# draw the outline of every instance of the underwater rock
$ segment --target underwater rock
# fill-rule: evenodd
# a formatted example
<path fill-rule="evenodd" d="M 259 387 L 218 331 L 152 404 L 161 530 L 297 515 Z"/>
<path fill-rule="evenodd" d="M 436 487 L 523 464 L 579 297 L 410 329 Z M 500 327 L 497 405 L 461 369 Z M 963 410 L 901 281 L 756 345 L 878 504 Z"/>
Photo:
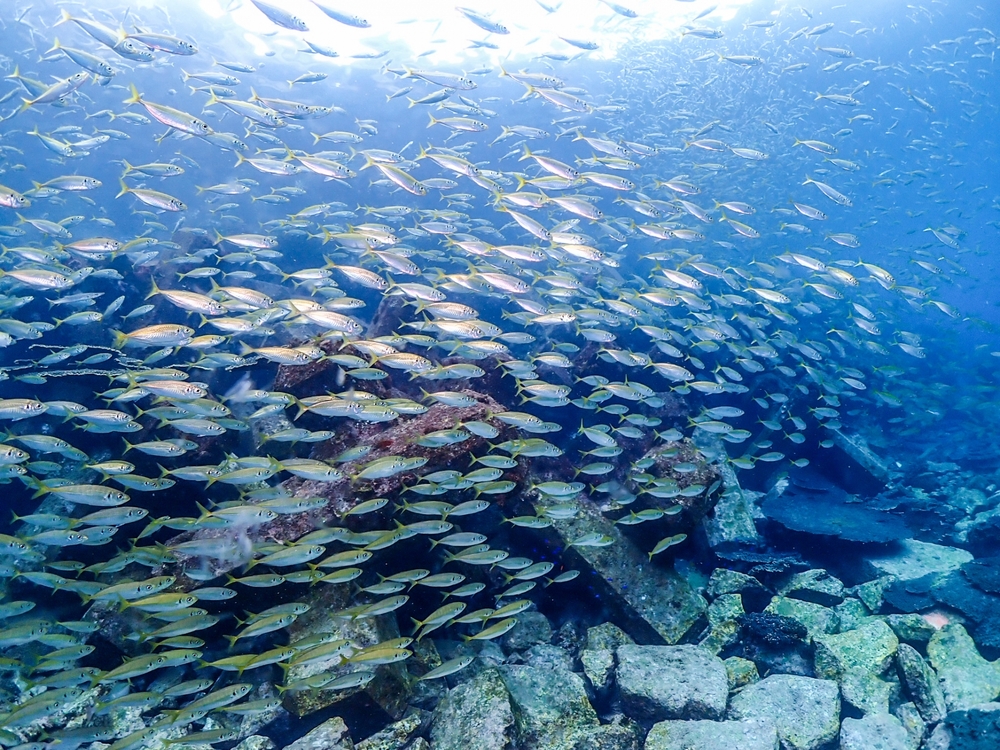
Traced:
<path fill-rule="evenodd" d="M 634 644 L 634 640 L 616 625 L 610 622 L 606 622 L 588 629 L 586 635 L 585 648 L 594 650 L 599 649 L 607 649 L 613 651 L 620 646 Z"/>
<path fill-rule="evenodd" d="M 1000 694 L 1000 663 L 987 661 L 980 655 L 975 643 L 961 624 L 951 623 L 936 632 L 927 644 L 928 660 L 938 677 L 949 711 L 958 711 L 995 700 Z"/>
<path fill-rule="evenodd" d="M 543 643 L 533 645 L 520 655 L 521 663 L 526 666 L 565 671 L 573 671 L 573 657 L 565 650 L 557 646 Z M 510 658 L 509 663 L 516 664 L 518 656 Z"/>
<path fill-rule="evenodd" d="M 764 612 L 789 618 L 800 624 L 806 629 L 809 639 L 837 632 L 839 625 L 839 618 L 833 609 L 815 603 L 782 597 L 775 597 L 767 607 Z"/>
<path fill-rule="evenodd" d="M 414 714 L 392 724 L 375 734 L 356 744 L 355 750 L 402 750 L 421 726 L 422 720 L 420 714 Z"/>
<path fill-rule="evenodd" d="M 710 625 L 714 627 L 726 621 L 736 620 L 737 618 L 745 613 L 740 594 L 725 594 L 712 601 L 708 608 L 706 613 Z"/>
<path fill-rule="evenodd" d="M 350 619 L 336 616 L 337 612 L 350 605 L 352 600 L 347 586 L 327 586 L 313 589 L 313 597 L 307 600 L 312 608 L 295 621 L 288 629 L 291 642 L 317 634 L 333 635 L 337 639 L 347 639 L 364 648 L 396 638 L 400 635 L 395 615 L 391 614 L 367 618 Z M 409 694 L 409 681 L 402 663 L 380 664 L 373 669 L 375 677 L 362 688 L 343 690 L 308 689 L 286 692 L 283 703 L 288 710 L 300 717 L 352 698 L 359 693 L 363 693 L 391 717 L 397 719 L 403 716 Z M 286 676 L 288 683 L 322 672 L 333 671 L 339 676 L 358 669 L 352 665 L 343 665 L 339 656 L 290 668 Z"/>
<path fill-rule="evenodd" d="M 728 677 L 723 661 L 698 646 L 645 646 L 628 645 L 618 647 L 615 680 L 624 711 L 628 716 L 644 721 L 662 721 L 668 719 L 720 719 L 725 712 L 728 694 Z"/>
<path fill-rule="evenodd" d="M 865 557 L 865 564 L 870 574 L 877 576 L 893 576 L 899 580 L 905 581 L 914 580 L 933 573 L 947 573 L 957 570 L 974 559 L 972 554 L 962 549 L 923 542 L 913 539 L 905 539 L 892 551 L 886 554 Z"/>
<path fill-rule="evenodd" d="M 839 683 L 843 702 L 864 715 L 886 713 L 894 703 L 898 702 L 900 689 L 898 683 L 884 679 L 870 672 L 858 670 L 847 671 L 840 679 Z"/>
<path fill-rule="evenodd" d="M 846 493 L 807 494 L 787 491 L 782 494 L 766 499 L 762 507 L 765 516 L 792 531 L 838 538 L 847 541 L 866 543 L 882 543 L 909 538 L 911 533 L 904 520 L 899 516 L 867 507 L 852 501 Z"/>
<path fill-rule="evenodd" d="M 614 651 L 607 649 L 583 649 L 580 654 L 580 661 L 585 677 L 594 691 L 600 696 L 604 694 L 610 687 L 615 667 Z"/>
<path fill-rule="evenodd" d="M 725 594 L 714 600 L 709 606 L 707 613 L 710 629 L 707 635 L 703 636 L 698 645 L 717 655 L 721 651 L 736 642 L 740 630 L 738 619 L 744 612 L 741 594 Z"/>
<path fill-rule="evenodd" d="M 729 687 L 731 693 L 751 684 L 758 682 L 760 678 L 756 664 L 752 661 L 741 657 L 733 656 L 724 660 L 724 664 L 726 668 Z"/>
<path fill-rule="evenodd" d="M 739 484 L 737 473 L 728 462 L 723 461 L 716 464 L 722 483 L 723 489 L 712 511 L 705 519 L 702 526 L 706 534 L 709 546 L 713 549 L 738 546 L 756 547 L 761 543 L 754 519 L 757 513 L 756 504 L 763 494 L 744 489 Z"/>
<path fill-rule="evenodd" d="M 989 501 L 984 493 L 980 489 L 965 487 L 959 487 L 947 497 L 948 505 L 962 511 L 967 515 L 976 515 L 980 508 L 987 505 Z"/>
<path fill-rule="evenodd" d="M 261 735 L 252 735 L 247 737 L 234 746 L 232 750 L 272 750 L 276 747 L 273 741 L 268 737 Z"/>
<path fill-rule="evenodd" d="M 598 716 L 587 698 L 584 682 L 581 676 L 568 670 L 529 666 L 505 666 L 500 669 L 500 674 L 509 694 L 514 717 L 517 748 L 525 750 L 571 750 L 580 736 L 599 726 Z"/>
<path fill-rule="evenodd" d="M 897 649 L 896 663 L 901 683 L 925 722 L 936 723 L 942 720 L 947 712 L 947 706 L 937 676 L 920 654 L 914 648 L 902 642 Z"/>
<path fill-rule="evenodd" d="M 283 748 L 283 750 L 354 750 L 355 746 L 351 739 L 348 729 L 343 719 L 339 717 L 333 717 L 320 725 L 299 739 Z"/>
<path fill-rule="evenodd" d="M 621 531 L 621 527 L 608 519 L 586 499 L 580 499 L 580 511 L 572 519 L 554 519 L 552 527 L 566 548 L 565 560 L 567 565 L 583 569 L 585 577 L 604 603 L 620 615 L 619 624 L 637 640 L 663 644 L 676 643 L 687 633 L 706 609 L 707 603 L 684 579 L 658 559 L 652 563 L 630 538 Z M 575 540 L 590 534 L 608 535 L 615 541 L 606 547 L 568 546 Z M 541 510 L 541 503 L 536 500 L 536 512 Z M 592 571 L 595 575 L 587 575 L 586 571 Z"/>
<path fill-rule="evenodd" d="M 772 594 L 754 577 L 737 571 L 724 568 L 716 568 L 712 573 L 705 592 L 709 598 L 715 598 L 726 594 L 739 593 L 745 601 L 749 598 L 755 601 L 762 601 L 766 604 Z M 752 611 L 758 608 L 748 604 L 748 608 Z"/>
<path fill-rule="evenodd" d="M 876 613 L 880 612 L 884 603 L 884 590 L 897 580 L 891 576 L 884 576 L 879 578 L 869 581 L 853 587 L 852 592 L 862 602 L 869 612 Z"/>
<path fill-rule="evenodd" d="M 773 675 L 745 688 L 731 699 L 727 719 L 754 719 L 773 722 L 783 747 L 789 750 L 817 750 L 837 737 L 840 726 L 840 697 L 837 682 L 791 675 Z"/>
<path fill-rule="evenodd" d="M 917 750 L 920 748 L 927 731 L 927 726 L 916 707 L 912 702 L 908 702 L 899 705 L 893 713 L 902 725 L 907 735 L 909 742 L 909 750 Z"/>
<path fill-rule="evenodd" d="M 931 592 L 936 602 L 962 613 L 968 619 L 973 636 L 978 646 L 994 648 L 1000 646 L 1000 596 L 984 592 L 970 583 L 965 575 L 957 571 L 944 576 L 936 581 Z"/>
<path fill-rule="evenodd" d="M 845 718 L 841 726 L 840 737 L 840 750 L 911 750 L 910 739 L 900 720 L 889 713 L 869 714 L 861 719 Z"/>
<path fill-rule="evenodd" d="M 434 750 L 469 750 L 471 738 L 475 738 L 475 750 L 506 750 L 511 746 L 514 724 L 514 717 L 510 697 L 500 673 L 495 669 L 486 669 L 474 678 L 451 689 L 435 710 L 431 728 L 431 742 Z"/>
<path fill-rule="evenodd" d="M 760 672 L 767 674 L 772 673 L 794 674 L 810 677 L 814 675 L 812 654 L 808 630 L 800 623 L 790 617 L 765 612 L 761 613 L 749 613 L 739 618 L 740 629 L 735 654 L 753 661 Z"/>
<path fill-rule="evenodd" d="M 768 550 L 761 551 L 741 549 L 723 550 L 715 552 L 720 558 L 749 566 L 746 572 L 752 576 L 760 576 L 768 574 L 780 574 L 796 570 L 805 570 L 811 567 L 797 552 L 780 552 Z"/>
<path fill-rule="evenodd" d="M 950 750 L 951 742 L 951 731 L 946 723 L 941 723 L 935 727 L 927 738 L 922 746 L 922 750 Z M 985 750 L 992 747 L 989 743 L 979 748 L 968 747 L 967 750 Z"/>
<path fill-rule="evenodd" d="M 947 728 L 948 744 L 932 750 L 995 750 L 1000 744 L 1000 703 L 987 702 L 982 704 L 949 713 L 943 726 Z M 933 748 L 929 739 L 924 747 Z"/>
<path fill-rule="evenodd" d="M 832 434 L 835 445 L 878 481 L 885 483 L 890 479 L 890 473 L 887 462 L 880 458 L 868 445 L 864 438 L 858 435 L 847 435 L 839 429 L 828 428 Z"/>
<path fill-rule="evenodd" d="M 816 675 L 822 678 L 839 680 L 844 700 L 866 714 L 888 712 L 892 686 L 882 679 L 898 648 L 898 640 L 890 628 L 882 621 L 874 619 L 860 628 L 839 634 L 819 636 L 814 639 L 815 649 L 814 660 Z"/>
<path fill-rule="evenodd" d="M 570 750 L 639 750 L 643 735 L 641 726 L 627 721 L 601 725 L 587 729 L 579 736 L 572 739 Z"/>
<path fill-rule="evenodd" d="M 720 466 L 709 461 L 705 455 L 691 440 L 685 440 L 666 442 L 647 451 L 640 459 L 650 464 L 645 470 L 644 474 L 657 480 L 673 483 L 681 491 L 693 487 L 709 488 L 694 495 L 681 494 L 674 497 L 661 499 L 642 491 L 643 487 L 631 479 L 626 483 L 629 490 L 641 498 L 635 502 L 635 511 L 641 507 L 666 509 L 681 506 L 681 513 L 662 518 L 664 534 L 689 531 L 698 527 L 715 506 L 718 499 L 714 489 L 721 485 Z M 678 467 L 687 469 L 682 472 Z"/>
<path fill-rule="evenodd" d="M 832 607 L 842 602 L 846 595 L 843 583 L 823 569 L 813 569 L 793 575 L 789 581 L 778 590 L 779 595 L 821 605 L 825 607 Z"/>
<path fill-rule="evenodd" d="M 646 738 L 644 750 L 719 750 L 723 748 L 729 748 L 733 750 L 779 750 L 780 745 L 776 728 L 773 724 L 765 720 L 712 721 L 700 720 L 698 721 L 663 721 L 653 726 Z"/>
<path fill-rule="evenodd" d="M 715 656 L 738 642 L 740 627 L 738 621 L 734 620 L 725 620 L 712 627 L 696 644 Z"/>
<path fill-rule="evenodd" d="M 974 586 L 987 593 L 1000 594 L 1000 557 L 976 558 L 960 566 L 962 573 Z"/>
<path fill-rule="evenodd" d="M 919 645 L 926 645 L 937 630 L 927 619 L 917 614 L 893 614 L 885 617 L 885 621 L 893 630 L 900 642 Z"/>
<path fill-rule="evenodd" d="M 866 623 L 871 616 L 870 612 L 860 600 L 852 598 L 848 598 L 838 605 L 832 608 L 838 620 L 838 629 L 841 631 L 852 630 L 860 627 Z"/>
<path fill-rule="evenodd" d="M 808 631 L 804 625 L 791 618 L 776 614 L 766 613 L 747 613 L 739 618 L 743 638 L 755 644 L 777 647 L 788 646 L 797 646 L 808 637 Z"/>
<path fill-rule="evenodd" d="M 882 592 L 884 601 L 901 612 L 912 612 L 930 608 L 937 603 L 933 589 L 940 579 L 939 574 L 933 573 L 923 577 L 910 580 L 892 579 Z"/>
<path fill-rule="evenodd" d="M 584 645 L 579 654 L 580 663 L 583 668 L 584 675 L 597 695 L 601 697 L 612 687 L 615 665 L 615 650 L 622 645 L 634 644 L 633 640 L 623 631 L 612 623 L 605 623 L 588 629 Z"/>
<path fill-rule="evenodd" d="M 506 634 L 501 641 L 503 649 L 507 654 L 524 651 L 537 644 L 547 644 L 551 642 L 553 633 L 551 626 L 547 618 L 538 611 L 527 611 L 518 615 L 518 626 Z"/>
<path fill-rule="evenodd" d="M 824 635 L 815 638 L 815 663 L 817 676 L 828 679 L 838 679 L 849 671 L 860 671 L 878 675 L 883 673 L 889 665 L 897 650 L 899 643 L 893 631 L 882 621 L 873 619 L 861 628 L 838 634 Z"/>
<path fill-rule="evenodd" d="M 996 554 L 996 541 L 1000 533 L 1000 508 L 994 508 L 978 514 L 964 524 L 956 524 L 962 528 L 960 541 L 964 541 L 971 553 L 978 557 L 985 558 Z"/>

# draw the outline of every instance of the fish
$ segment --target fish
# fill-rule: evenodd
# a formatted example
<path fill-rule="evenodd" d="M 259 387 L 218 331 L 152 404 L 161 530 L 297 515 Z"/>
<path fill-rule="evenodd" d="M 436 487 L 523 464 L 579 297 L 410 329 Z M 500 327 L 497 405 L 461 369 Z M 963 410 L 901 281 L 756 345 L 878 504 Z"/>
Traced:
<path fill-rule="evenodd" d="M 919 25 L 893 24 L 913 63 L 904 69 L 867 29 L 819 18 L 798 30 L 796 7 L 762 20 L 729 19 L 706 6 L 667 21 L 662 8 L 606 2 L 543 8 L 538 19 L 464 4 L 412 23 L 388 10 L 369 23 L 356 3 L 255 1 L 170 14 L 109 5 L 108 15 L 24 5 L 1 30 L 9 60 L 0 200 L 1 483 L 16 514 L 0 532 L 0 567 L 14 583 L 0 603 L 0 666 L 10 677 L 0 744 L 108 742 L 114 750 L 140 750 L 165 730 L 95 721 L 114 712 L 160 712 L 175 745 L 243 739 L 203 720 L 223 713 L 264 721 L 278 699 L 248 694 L 267 671 L 284 701 L 364 689 L 391 669 L 433 681 L 464 671 L 473 658 L 452 652 L 440 667 L 411 642 L 500 639 L 535 602 L 554 612 L 592 602 L 590 562 L 641 549 L 650 571 L 688 560 L 689 508 L 735 496 L 734 485 L 775 488 L 827 471 L 842 438 L 875 433 L 886 464 L 931 486 L 950 473 L 917 464 L 920 454 L 960 464 L 982 452 L 981 423 L 993 410 L 987 250 L 997 202 L 976 166 L 991 163 L 987 77 L 996 35 L 982 28 L 931 44 L 940 21 L 910 8 Z M 85 642 L 100 627 L 84 614 L 90 605 L 131 624 L 125 644 Z M 332 631 L 411 623 L 414 634 L 382 642 Z M 101 688 L 92 713 L 77 711 L 82 689 Z M 49 714 L 79 729 L 28 730 Z M 728 477 L 721 489 L 702 474 L 703 459 Z M 465 63 L 440 51 L 469 47 L 478 59 Z M 835 28 L 853 39 L 816 46 Z M 531 52 L 508 45 L 528 28 Z M 652 43 L 642 37 L 652 28 L 675 30 Z M 302 633 L 320 615 L 326 632 Z M 576 527 L 585 516 L 607 528 Z"/>

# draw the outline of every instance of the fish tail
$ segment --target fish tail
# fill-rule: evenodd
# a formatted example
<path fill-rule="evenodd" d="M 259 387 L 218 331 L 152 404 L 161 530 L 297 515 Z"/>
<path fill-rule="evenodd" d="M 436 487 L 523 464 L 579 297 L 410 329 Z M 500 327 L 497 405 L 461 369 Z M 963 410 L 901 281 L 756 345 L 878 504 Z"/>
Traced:
<path fill-rule="evenodd" d="M 141 96 L 133 82 L 130 86 L 130 90 L 131 94 L 129 98 L 122 102 L 128 105 L 139 103 L 141 102 Z"/>
<path fill-rule="evenodd" d="M 34 499 L 45 495 L 51 492 L 51 489 L 41 481 L 27 475 L 23 480 L 28 486 L 33 488 L 36 490 L 32 497 Z"/>
<path fill-rule="evenodd" d="M 64 8 L 60 10 L 61 12 L 60 18 L 53 25 L 53 27 L 60 25 L 68 21 L 75 20 L 71 14 Z"/>
<path fill-rule="evenodd" d="M 121 349 L 128 340 L 128 335 L 118 330 L 112 329 L 112 333 L 114 338 L 113 346 L 118 349 Z"/>

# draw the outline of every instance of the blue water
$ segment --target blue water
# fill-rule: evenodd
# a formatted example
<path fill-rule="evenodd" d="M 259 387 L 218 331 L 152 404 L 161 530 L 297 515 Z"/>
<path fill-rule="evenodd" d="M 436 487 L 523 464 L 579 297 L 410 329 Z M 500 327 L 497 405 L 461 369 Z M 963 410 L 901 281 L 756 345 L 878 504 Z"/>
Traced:
<path fill-rule="evenodd" d="M 196 447 L 178 460 L 123 452 L 121 433 L 87 433 L 73 417 L 6 418 L 7 439 L 36 433 L 61 437 L 97 461 L 132 460 L 141 479 L 190 465 L 221 465 L 228 457 L 329 458 L 359 442 L 382 450 L 380 434 L 410 420 L 405 414 L 376 427 L 310 414 L 293 426 L 334 432 L 330 443 L 256 444 L 246 423 L 213 438 L 181 433 L 99 393 L 130 384 L 101 374 L 140 373 L 157 346 L 116 351 L 114 334 L 156 324 L 191 325 L 199 336 L 216 330 L 149 293 L 153 286 L 215 295 L 236 316 L 248 312 L 203 278 L 178 278 L 195 267 L 221 267 L 215 282 L 264 292 L 275 300 L 356 298 L 365 306 L 338 310 L 358 321 L 362 334 L 333 338 L 325 354 L 349 353 L 390 295 L 337 269 L 362 266 L 389 283 L 431 285 L 504 335 L 460 336 L 429 330 L 442 344 L 395 340 L 400 350 L 428 357 L 428 367 L 474 362 L 488 373 L 481 378 L 430 381 L 384 364 L 385 381 L 352 378 L 336 367 L 292 390 L 297 399 L 356 389 L 419 401 L 421 390 L 471 390 L 556 425 L 543 437 L 565 454 L 561 460 L 520 458 L 515 490 L 454 530 L 482 532 L 498 548 L 566 569 L 560 540 L 500 524 L 504 517 L 538 511 L 523 500 L 533 481 L 574 481 L 573 470 L 589 462 L 610 461 L 610 475 L 583 476 L 593 497 L 604 480 L 626 486 L 660 431 L 674 427 L 689 438 L 708 408 L 731 405 L 743 413 L 720 419 L 749 438 L 719 444 L 736 463 L 741 486 L 764 492 L 802 471 L 897 508 L 917 539 L 962 546 L 954 510 L 888 502 L 915 485 L 942 499 L 960 485 L 992 496 L 997 469 L 997 297 L 998 162 L 995 9 L 969 2 L 809 5 L 749 2 L 693 19 L 709 3 L 637 3 L 638 19 L 615 15 L 605 4 L 567 0 L 553 14 L 530 2 L 478 9 L 513 29 L 509 37 L 480 30 L 453 8 L 368 8 L 369 29 L 338 25 L 305 1 L 293 4 L 312 27 L 306 34 L 269 23 L 251 2 L 171 4 L 170 11 L 99 1 L 76 4 L 41 2 L 1 13 L 0 183 L 30 200 L 30 206 L 0 208 L 5 253 L 0 266 L 6 272 L 98 273 L 59 291 L 7 276 L 0 329 L 13 336 L 0 353 L 2 399 L 70 400 L 89 408 L 122 409 L 143 424 L 128 442 L 189 438 Z M 237 99 L 274 98 L 333 109 L 323 116 L 266 128 L 228 110 L 183 77 L 208 71 L 234 76 Z M 22 445 L 34 463 L 4 485 L 1 504 L 20 516 L 40 511 L 32 491 L 58 489 L 59 481 L 116 486 L 72 461 Z M 190 368 L 202 354 L 172 343 L 148 367 L 178 367 L 220 400 L 241 387 L 271 389 L 278 366 L 262 358 L 209 369 Z M 633 184 L 623 191 L 584 180 L 567 190 L 540 184 L 522 189 L 554 198 L 582 196 L 603 215 L 593 222 L 551 201 L 538 209 L 517 207 L 504 198 L 547 171 L 530 154 Z M 198 45 L 192 57 L 152 50 L 150 63 L 124 59 L 70 20 L 56 26 L 62 9 L 114 29 L 157 31 Z M 234 488 L 180 481 L 162 492 L 131 492 L 131 503 L 155 517 L 190 517 L 241 497 Z M 97 564 L 130 547 L 138 525 L 98 544 L 34 545 L 32 554 L 3 553 L 9 576 L 57 560 Z M 15 80 L 14 71 L 49 85 L 81 70 L 52 46 L 59 43 L 97 55 L 116 68 L 114 77 L 84 84 L 59 103 L 37 102 Z M 576 431 L 581 422 L 617 430 L 626 422 L 601 409 L 611 403 L 655 420 L 611 458 L 579 455 L 598 446 Z M 150 112 L 128 97 L 132 85 L 146 101 L 190 115 L 246 144 L 241 155 L 149 119 Z M 48 264 L 25 256 L 24 247 L 59 254 L 64 243 L 91 237 L 156 240 L 147 250 L 89 260 L 78 253 Z M 322 330 L 276 322 L 272 336 L 229 336 L 214 350 L 239 355 L 245 348 L 302 346 L 318 340 Z M 389 226 L 396 241 L 370 247 L 411 258 L 422 274 L 413 277 L 350 245 L 345 235 L 366 222 Z M 125 164 L 172 163 L 185 171 L 172 177 L 124 175 L 127 188 L 161 191 L 187 204 L 184 211 L 159 211 L 120 191 Z M 322 151 L 352 175 L 329 180 L 300 166 L 293 176 L 263 173 L 241 158 L 282 160 Z M 504 204 L 554 232 L 582 233 L 607 263 L 565 254 L 566 244 L 535 237 L 497 207 Z M 536 597 L 554 620 L 591 617 L 578 608 L 597 590 L 584 579 Z M 442 557 L 421 539 L 410 555 L 377 557 L 361 582 L 367 586 L 409 564 L 441 572 Z M 34 600 L 54 618 L 79 619 L 85 609 L 75 595 L 22 583 L 7 597 Z M 399 152 L 402 177 L 455 182 L 417 195 L 398 187 L 362 154 L 363 148 Z M 569 343 L 570 368 L 541 367 L 529 377 L 498 376 L 503 359 L 529 359 Z M 887 472 L 874 478 L 830 444 L 832 427 L 870 446 Z M 271 236 L 278 252 L 226 261 L 243 247 L 216 243 L 216 234 Z M 213 609 L 226 615 L 295 599 L 285 588 L 241 590 L 239 607 Z M 468 253 L 446 237 L 541 250 L 534 260 Z M 87 175 L 103 183 L 93 191 L 45 193 L 35 186 L 64 175 Z M 437 499 L 397 493 L 387 509 L 350 527 L 356 532 L 395 528 L 395 502 Z M 653 303 L 641 293 L 685 290 L 661 270 L 698 280 L 693 302 Z M 421 334 L 430 316 L 409 306 L 382 333 Z M 564 402 L 520 401 L 534 378 L 565 387 Z M 125 301 L 95 324 L 46 328 L 74 311 L 103 311 L 120 295 Z M 593 376 L 645 385 L 656 395 L 604 396 Z M 408 103 L 443 88 L 434 75 L 464 75 L 476 85 L 459 91 L 446 82 L 442 106 Z M 399 614 L 400 624 L 424 617 L 440 602 L 419 592 Z M 98 134 L 111 137 L 60 158 L 36 134 L 72 144 Z M 667 355 L 640 325 L 672 330 L 682 356 Z M 649 360 L 686 367 L 694 388 L 645 368 Z M 463 341 L 508 341 L 503 356 L 474 357 Z M 541 311 L 516 299 L 576 316 L 569 326 L 530 321 Z M 504 273 L 529 285 L 514 293 L 482 281 L 481 273 Z M 440 167 L 426 153 L 459 157 L 481 180 Z M 832 549 L 780 538 L 782 545 L 829 563 Z M 80 342 L 89 348 L 58 364 L 39 363 L 42 356 Z M 229 620 L 206 639 L 213 658 L 224 656 Z M 64 223 L 73 237 L 52 237 L 29 224 L 38 219 Z M 710 572 L 712 553 L 692 540 L 681 550 Z M 298 286 L 277 274 L 319 268 L 326 275 Z M 648 526 L 636 537 L 645 554 L 668 531 Z M 303 39 L 343 50 L 335 59 L 304 52 Z M 100 292 L 91 305 L 52 305 L 60 296 Z M 96 509 L 56 503 L 43 510 L 73 518 Z M 39 529 L 12 522 L 3 531 L 29 543 Z M 497 137 L 513 126 L 542 129 L 544 138 Z M 107 670 L 119 657 L 106 643 L 90 662 Z M 240 181 L 248 192 L 225 196 L 201 188 Z M 314 139 L 333 130 L 356 134 L 358 143 Z M 615 309 L 616 322 L 593 322 L 592 308 Z M 212 65 L 217 60 L 252 65 L 249 74 Z M 174 533 L 160 529 L 143 542 L 173 543 Z M 305 72 L 323 72 L 323 81 L 288 85 Z M 613 155 L 591 147 L 579 134 L 622 150 Z M 605 499 L 594 501 L 615 519 L 623 510 Z M 658 218 L 634 211 L 623 200 L 643 202 Z M 849 206 L 828 197 L 811 180 L 830 186 Z M 469 471 L 462 463 L 432 464 L 427 469 Z M 388 205 L 409 209 L 401 218 L 379 214 Z M 558 37 L 594 42 L 589 53 Z M 156 307 L 132 319 L 122 317 L 145 303 Z M 597 331 L 612 337 L 596 345 L 583 334 Z M 306 218 L 293 215 L 319 203 L 327 207 Z M 360 353 L 366 365 L 379 368 L 379 354 Z M 113 355 L 103 363 L 81 364 L 100 352 Z M 528 331 L 533 340 L 504 339 L 505 334 Z M 480 441 L 475 455 L 501 453 Z M 795 203 L 826 215 L 813 221 Z M 459 488 L 449 502 L 473 499 Z M 546 101 L 570 94 L 568 107 Z M 21 323 L 43 325 L 26 337 Z M 368 486 L 354 500 L 375 497 Z"/>

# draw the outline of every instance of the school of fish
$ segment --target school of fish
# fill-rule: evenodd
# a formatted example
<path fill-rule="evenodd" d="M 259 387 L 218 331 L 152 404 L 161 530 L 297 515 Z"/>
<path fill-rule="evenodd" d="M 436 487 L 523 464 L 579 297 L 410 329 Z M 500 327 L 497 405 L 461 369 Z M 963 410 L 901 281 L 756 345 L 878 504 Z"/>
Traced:
<path fill-rule="evenodd" d="M 40 4 L 4 18 L 9 58 L 2 101 L 0 213 L 0 477 L 16 521 L 0 541 L 5 593 L 0 605 L 0 670 L 20 674 L 21 696 L 0 709 L 0 746 L 108 742 L 113 750 L 142 748 L 167 727 L 181 744 L 232 742 L 239 734 L 205 720 L 271 712 L 287 691 L 358 689 L 373 679 L 376 666 L 408 660 L 415 642 L 435 631 L 486 641 L 506 634 L 539 592 L 574 581 L 579 572 L 491 545 L 488 535 L 462 528 L 512 494 L 529 490 L 544 499 L 539 514 L 507 517 L 508 533 L 546 528 L 587 494 L 623 525 L 654 524 L 673 511 L 668 500 L 717 490 L 655 479 L 633 448 L 712 434 L 738 471 L 802 467 L 856 411 L 889 410 L 910 429 L 925 419 L 907 369 L 927 356 L 926 330 L 959 325 L 962 314 L 933 291 L 962 273 L 959 216 L 923 216 L 918 246 L 890 257 L 865 241 L 885 209 L 857 200 L 876 183 L 891 197 L 940 168 L 920 149 L 938 133 L 932 87 L 903 61 L 866 59 L 849 46 L 873 29 L 824 21 L 797 7 L 713 24 L 713 9 L 694 4 L 676 38 L 626 47 L 614 63 L 586 60 L 602 39 L 551 34 L 551 52 L 468 70 L 429 67 L 372 53 L 377 62 L 316 73 L 314 61 L 337 56 L 290 3 L 248 0 L 242 4 L 300 47 L 297 76 L 275 81 L 203 36 L 187 37 L 154 10 L 100 12 Z M 435 408 L 473 407 L 481 379 L 497 369 L 518 402 L 414 440 L 428 451 L 478 438 L 485 447 L 466 470 L 425 471 L 423 456 L 380 455 L 373 444 L 354 444 L 332 459 L 313 458 L 315 450 L 357 424 L 401 425 Z M 310 609 L 306 592 L 333 584 L 355 593 L 339 619 L 393 614 L 416 625 L 413 635 L 363 647 L 330 634 L 293 641 L 281 635 Z M 293 493 L 289 479 L 349 486 L 357 499 L 336 524 L 308 529 L 293 541 L 248 540 L 247 530 L 324 507 L 328 500 Z M 94 661 L 95 607 L 142 614 L 133 653 L 114 664 Z M 898 107 L 926 121 L 926 133 L 910 132 L 911 162 L 886 168 L 893 157 L 857 146 L 867 128 L 891 129 Z M 992 31 L 978 27 L 921 57 L 925 71 L 948 65 L 952 55 L 989 68 L 998 42 Z M 790 89 L 809 67 L 824 69 L 831 85 L 743 116 L 741 91 Z M 492 50 L 519 20 L 459 6 L 474 48 Z M 82 727 L 32 736 L 28 728 L 97 689 L 97 707 Z M 332 375 L 308 394 L 269 390 L 276 373 L 327 364 Z M 536 459 L 566 456 L 575 473 L 526 486 L 509 477 Z M 380 23 L 326 0 L 301 2 L 360 35 Z M 376 92 L 365 108 L 339 106 L 334 79 L 360 75 Z M 621 30 L 643 15 L 615 2 L 592 2 L 586 11 Z M 103 715 L 139 706 L 146 719 L 127 734 L 110 736 Z M 249 700 L 258 668 L 271 669 L 281 696 Z M 408 569 L 373 571 L 398 543 L 412 546 Z M 367 336 L 381 303 L 402 317 L 390 334 Z M 407 591 L 434 587 L 445 597 L 437 609 L 416 610 Z M 977 77 L 963 68 L 947 75 L 979 107 Z M 373 483 L 405 474 L 407 487 L 386 498 L 373 494 Z M 468 577 L 482 568 L 503 573 L 501 591 Z M 420 128 L 390 128 L 390 118 L 423 111 Z M 462 657 L 421 676 L 442 679 L 471 663 Z M 647 551 L 654 562 L 685 539 L 674 534 Z M 629 508 L 643 494 L 668 502 L 660 508 Z M 293 670 L 322 662 L 327 667 L 296 681 Z M 573 544 L 603 547 L 612 538 L 595 535 Z M 546 20 L 570 11 L 537 2 Z M 262 590 L 283 603 L 255 607 Z M 689 415 L 663 416 L 680 399 Z M 169 564 L 195 585 L 181 588 Z"/>

